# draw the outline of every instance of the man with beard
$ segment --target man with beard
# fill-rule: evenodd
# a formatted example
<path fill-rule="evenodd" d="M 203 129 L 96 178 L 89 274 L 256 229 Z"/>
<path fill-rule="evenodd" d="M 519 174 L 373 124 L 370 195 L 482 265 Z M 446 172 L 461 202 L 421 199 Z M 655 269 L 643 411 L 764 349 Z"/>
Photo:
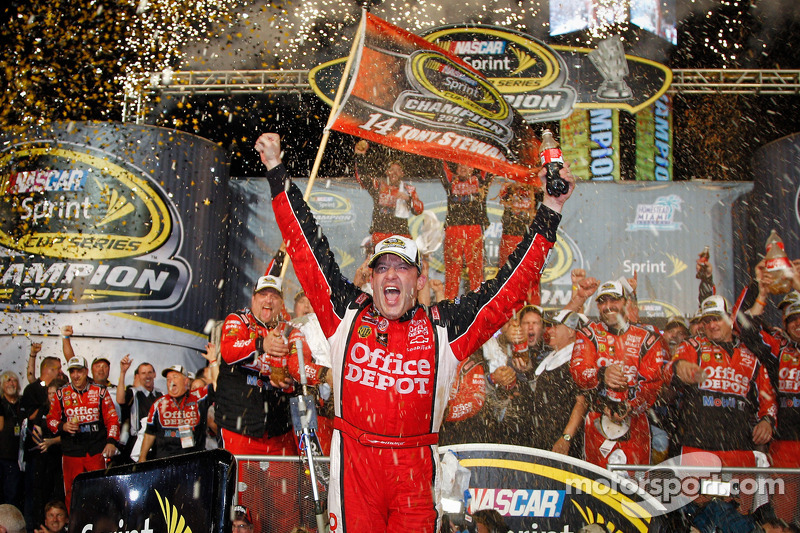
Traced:
<path fill-rule="evenodd" d="M 620 281 L 608 281 L 600 286 L 596 302 L 600 316 L 600 322 L 592 322 L 577 333 L 570 367 L 571 375 L 580 388 L 592 392 L 595 398 L 585 422 L 585 460 L 604 467 L 608 464 L 650 464 L 650 430 L 646 412 L 655 401 L 663 383 L 662 368 L 668 352 L 661 337 L 648 326 L 628 322 L 625 311 L 628 301 Z"/>
<path fill-rule="evenodd" d="M 284 306 L 281 279 L 267 274 L 258 279 L 252 294 L 250 307 L 228 315 L 222 327 L 220 346 L 221 361 L 217 380 L 215 420 L 219 428 L 225 449 L 236 455 L 292 455 L 296 454 L 289 409 L 289 395 L 283 390 L 292 387 L 292 381 L 286 369 L 289 347 L 282 333 L 286 323 L 280 321 Z"/>
<path fill-rule="evenodd" d="M 205 445 L 208 409 L 209 405 L 208 386 L 189 391 L 189 380 L 186 369 L 180 365 L 174 365 L 161 372 L 167 381 L 167 394 L 159 398 L 150 409 L 138 462 L 146 461 L 151 448 L 155 442 L 157 452 L 153 458 L 162 458 L 187 453 L 205 450 Z"/>
<path fill-rule="evenodd" d="M 335 413 L 328 498 L 331 531 L 409 531 L 427 533 L 438 532 L 441 513 L 433 495 L 439 476 L 437 442 L 450 388 L 459 361 L 468 357 L 496 331 L 524 301 L 525 289 L 541 275 L 546 254 L 554 244 L 562 206 L 574 189 L 574 179 L 567 166 L 560 173 L 570 186 L 568 193 L 557 197 L 546 196 L 525 238 L 496 277 L 455 301 L 445 300 L 428 309 L 418 304 L 418 295 L 426 283 L 415 241 L 398 235 L 379 242 L 368 265 L 372 268 L 372 297 L 344 279 L 327 242 L 296 185 L 292 185 L 282 163 L 279 135 L 270 132 L 259 137 L 255 146 L 268 170 L 267 177 L 273 198 L 273 210 L 300 281 L 331 344 Z"/>

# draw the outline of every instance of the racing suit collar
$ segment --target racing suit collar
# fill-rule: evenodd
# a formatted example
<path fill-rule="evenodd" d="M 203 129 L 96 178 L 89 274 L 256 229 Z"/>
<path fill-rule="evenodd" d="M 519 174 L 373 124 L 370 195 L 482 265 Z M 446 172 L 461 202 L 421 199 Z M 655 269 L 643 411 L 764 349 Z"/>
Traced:
<path fill-rule="evenodd" d="M 418 309 L 423 306 L 418 302 L 416 304 L 400 317 L 395 321 L 401 322 L 405 322 L 411 320 Z M 383 318 L 383 316 L 374 304 L 374 301 L 372 304 L 372 311 L 374 316 Z"/>
<path fill-rule="evenodd" d="M 87 392 L 90 388 L 92 384 L 91 382 L 87 380 L 86 386 L 82 389 L 78 389 L 71 381 L 70 383 L 70 387 L 76 392 L 80 394 Z"/>

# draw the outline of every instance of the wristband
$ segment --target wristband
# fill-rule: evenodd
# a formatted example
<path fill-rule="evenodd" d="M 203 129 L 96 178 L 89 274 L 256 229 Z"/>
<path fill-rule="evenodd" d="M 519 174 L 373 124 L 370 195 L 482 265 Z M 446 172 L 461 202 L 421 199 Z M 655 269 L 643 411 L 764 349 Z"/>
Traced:
<path fill-rule="evenodd" d="M 766 306 L 766 301 L 762 300 L 761 300 L 757 298 L 755 301 L 755 303 L 762 306 Z"/>
<path fill-rule="evenodd" d="M 70 339 L 70 336 L 69 335 L 62 335 L 62 337 L 61 335 L 62 339 L 68 339 L 66 340 Z"/>

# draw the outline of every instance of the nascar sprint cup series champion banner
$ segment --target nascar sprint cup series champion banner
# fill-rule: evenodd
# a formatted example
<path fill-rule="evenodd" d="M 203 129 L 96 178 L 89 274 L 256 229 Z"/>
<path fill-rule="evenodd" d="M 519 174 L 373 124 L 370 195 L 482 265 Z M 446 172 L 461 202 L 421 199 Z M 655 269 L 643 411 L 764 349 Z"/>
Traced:
<path fill-rule="evenodd" d="M 625 53 L 623 42 L 616 35 L 604 40 L 594 49 L 547 44 L 530 35 L 496 26 L 480 25 L 454 25 L 433 28 L 423 33 L 424 38 L 449 58 L 456 58 L 478 72 L 524 120 L 530 123 L 551 122 L 569 117 L 575 109 L 620 109 L 634 114 L 652 105 L 666 92 L 672 81 L 672 72 L 666 66 L 651 60 Z M 315 92 L 329 104 L 345 62 L 344 58 L 330 61 L 311 70 L 309 80 Z M 387 83 L 391 83 L 390 71 L 380 71 L 380 64 L 375 72 Z"/>
<path fill-rule="evenodd" d="M 506 101 L 494 86 L 464 61 L 419 37 L 365 12 L 360 26 L 357 52 L 350 75 L 347 92 L 331 121 L 333 129 L 408 152 L 452 162 L 463 163 L 482 170 L 524 181 L 534 180 L 538 166 L 538 139 L 526 122 Z"/>
<path fill-rule="evenodd" d="M 206 340 L 201 332 L 209 317 L 219 317 L 217 285 L 223 274 L 227 229 L 221 222 L 227 212 L 227 157 L 223 150 L 209 141 L 185 133 L 153 127 L 105 123 L 70 123 L 0 133 L 3 142 L 0 148 L 0 299 L 4 309 L 0 332 L 0 352 L 11 357 L 3 367 L 25 375 L 25 363 L 31 342 L 43 342 L 41 355 L 61 356 L 60 327 L 72 324 L 74 352 L 91 360 L 101 354 L 111 360 L 112 382 L 116 382 L 120 358 L 130 353 L 135 366 L 148 360 L 158 369 L 177 363 L 195 371 L 204 361 L 197 352 L 204 349 Z"/>

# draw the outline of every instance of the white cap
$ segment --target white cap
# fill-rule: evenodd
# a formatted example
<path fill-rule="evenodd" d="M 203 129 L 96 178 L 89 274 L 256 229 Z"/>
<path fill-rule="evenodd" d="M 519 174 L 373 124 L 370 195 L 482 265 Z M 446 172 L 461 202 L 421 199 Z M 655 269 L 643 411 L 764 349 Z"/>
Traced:
<path fill-rule="evenodd" d="M 282 298 L 282 279 L 278 277 L 269 275 L 265 275 L 258 279 L 254 289 L 254 294 L 266 289 L 272 289 L 279 293 Z"/>
<path fill-rule="evenodd" d="M 589 323 L 588 318 L 571 310 L 563 309 L 554 314 L 548 313 L 543 317 L 543 321 L 547 324 L 559 324 L 564 325 L 571 329 L 575 330 L 580 328 Z"/>
<path fill-rule="evenodd" d="M 665 327 L 665 330 L 668 329 L 673 325 L 678 325 L 682 327 L 689 332 L 690 329 L 689 324 L 686 318 L 680 315 L 672 315 L 668 320 Z"/>
<path fill-rule="evenodd" d="M 786 294 L 782 301 L 777 305 L 780 310 L 789 305 L 800 302 L 800 294 L 797 290 L 793 290 Z"/>
<path fill-rule="evenodd" d="M 621 282 L 617 281 L 607 281 L 600 286 L 598 294 L 595 300 L 599 300 L 602 296 L 610 296 L 614 298 L 624 298 L 624 291 Z"/>
<path fill-rule="evenodd" d="M 186 378 L 188 375 L 186 369 L 181 365 L 174 365 L 167 368 L 162 371 L 162 375 L 163 377 L 167 377 L 168 373 L 171 372 L 177 372 L 185 376 Z"/>
<path fill-rule="evenodd" d="M 785 323 L 787 319 L 795 315 L 800 314 L 800 302 L 795 302 L 785 306 L 783 309 L 783 320 Z"/>
<path fill-rule="evenodd" d="M 369 267 L 373 267 L 378 258 L 383 255 L 392 254 L 397 256 L 410 265 L 414 266 L 421 272 L 421 267 L 418 249 L 416 244 L 412 239 L 396 235 L 387 238 L 379 242 L 375 248 L 375 252 L 369 262 Z"/>
<path fill-rule="evenodd" d="M 718 295 L 712 295 L 704 300 L 701 305 L 701 316 L 704 318 L 708 316 L 718 316 L 720 317 L 729 316 L 730 313 L 728 305 L 724 298 Z"/>
<path fill-rule="evenodd" d="M 88 368 L 87 363 L 85 358 L 77 356 L 75 356 L 68 360 L 67 366 L 67 370 L 70 370 L 80 368 Z"/>

